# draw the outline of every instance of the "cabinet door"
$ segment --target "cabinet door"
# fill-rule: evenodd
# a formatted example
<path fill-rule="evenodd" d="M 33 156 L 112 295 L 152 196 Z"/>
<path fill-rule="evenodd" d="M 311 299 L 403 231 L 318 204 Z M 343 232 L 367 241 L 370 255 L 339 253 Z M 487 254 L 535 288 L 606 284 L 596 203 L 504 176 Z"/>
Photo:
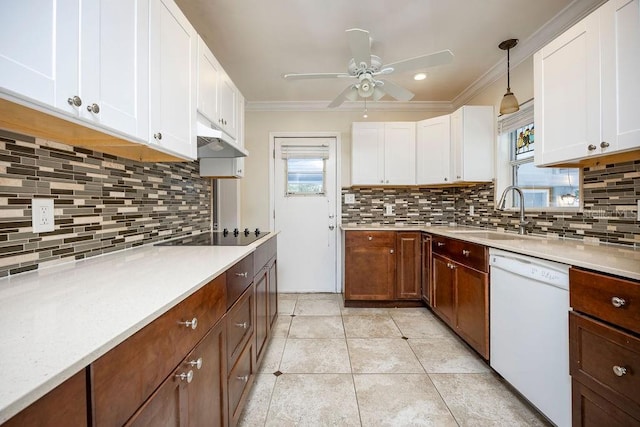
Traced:
<path fill-rule="evenodd" d="M 268 309 L 270 327 L 272 327 L 277 319 L 278 314 L 277 291 L 277 261 L 275 258 L 268 264 L 269 272 L 268 284 L 269 302 L 269 311 Z"/>
<path fill-rule="evenodd" d="M 218 99 L 219 103 L 218 107 L 219 113 L 219 121 L 217 125 L 233 138 L 235 139 L 237 134 L 237 90 L 230 78 L 226 73 L 221 73 L 218 82 Z"/>
<path fill-rule="evenodd" d="M 196 100 L 196 76 L 197 34 L 189 22 L 172 0 L 151 1 L 150 9 L 150 133 L 153 137 L 153 144 L 165 150 L 194 160 L 197 155 L 197 148 L 195 130 Z"/>
<path fill-rule="evenodd" d="M 448 259 L 433 253 L 432 260 L 432 284 L 433 290 L 432 307 L 435 313 L 448 324 L 454 325 L 455 298 L 454 297 L 454 273 L 450 266 L 452 263 Z"/>
<path fill-rule="evenodd" d="M 494 176 L 494 167 L 495 123 L 494 110 L 492 106 L 464 106 L 451 115 L 452 155 L 452 173 L 454 181 L 490 181 Z"/>
<path fill-rule="evenodd" d="M 345 252 L 345 300 L 394 300 L 396 262 L 395 247 L 395 232 L 351 232 L 346 233 Z"/>
<path fill-rule="evenodd" d="M 188 386 L 188 426 L 197 427 L 209 425 L 224 426 L 227 415 L 227 391 L 225 341 L 225 320 L 221 319 L 187 357 L 184 365 L 192 368 L 194 373 L 193 380 Z M 198 361 L 202 359 L 201 367 L 197 369 Z"/>
<path fill-rule="evenodd" d="M 465 340 L 470 345 L 480 353 L 485 359 L 489 359 L 489 342 L 488 281 L 488 274 L 464 266 L 453 262 L 455 274 L 455 285 L 456 309 L 455 326 L 458 332 Z"/>
<path fill-rule="evenodd" d="M 5 427 L 21 427 L 28 426 L 51 427 L 78 427 L 87 426 L 87 392 L 86 387 L 87 379 L 85 369 L 70 378 L 6 422 L 1 425 Z"/>
<path fill-rule="evenodd" d="M 188 398 L 186 389 L 188 381 L 179 379 L 176 375 L 184 374 L 184 368 L 180 367 L 165 380 L 144 404 L 124 425 L 127 427 L 153 427 L 157 426 L 172 427 L 183 427 L 187 426 L 188 418 Z"/>
<path fill-rule="evenodd" d="M 396 245 L 398 251 L 397 264 L 396 299 L 420 299 L 421 295 L 421 232 L 397 232 Z"/>
<path fill-rule="evenodd" d="M 263 268 L 258 275 L 254 277 L 255 297 L 255 302 L 256 306 L 255 313 L 256 318 L 254 327 L 256 362 L 256 367 L 261 362 L 267 342 L 270 324 L 268 316 L 269 292 L 268 286 L 269 272 L 267 268 Z"/>
<path fill-rule="evenodd" d="M 450 131 L 450 115 L 445 115 L 425 120 L 417 122 L 416 156 L 416 182 L 418 185 L 427 184 L 436 184 L 447 183 L 451 181 L 450 156 L 450 146 L 451 142 Z"/>
<path fill-rule="evenodd" d="M 201 38 L 198 36 L 198 76 L 197 99 L 197 111 L 212 123 L 218 123 L 219 116 L 218 107 L 218 100 L 217 83 L 223 73 L 224 73 L 220 65 L 212 53 Z"/>
<path fill-rule="evenodd" d="M 97 124 L 111 128 L 133 137 L 148 140 L 148 12 L 149 2 L 141 0 L 82 0 L 81 28 L 82 40 L 80 53 L 81 63 L 81 80 L 80 85 L 83 104 L 79 109 L 80 116 Z M 99 110 L 89 111 L 88 107 L 96 105 Z"/>
<path fill-rule="evenodd" d="M 351 179 L 351 185 L 379 185 L 384 183 L 384 124 L 373 122 L 357 122 L 352 124 Z"/>
<path fill-rule="evenodd" d="M 79 0 L 63 0 L 55 2 L 51 1 L 24 0 L 20 1 L 3 2 L 0 18 L 0 91 L 9 91 L 22 97 L 26 97 L 49 106 L 55 106 L 71 113 L 77 111 L 66 102 L 68 98 L 78 95 L 79 69 Z"/>
<path fill-rule="evenodd" d="M 613 0 L 608 2 L 599 9 L 600 17 L 600 38 L 602 69 L 602 140 L 605 144 L 598 144 L 597 152 L 604 154 L 617 150 L 635 149 L 640 148 L 640 116 L 637 109 L 637 103 L 640 98 L 640 79 L 637 74 L 640 67 L 640 0 Z"/>
<path fill-rule="evenodd" d="M 600 145 L 600 77 L 599 26 L 598 17 L 595 12 L 565 32 L 534 55 L 534 80 L 536 136 L 535 165 L 547 165 L 585 157 L 597 153 L 596 147 Z"/>
<path fill-rule="evenodd" d="M 415 159 L 416 147 L 416 126 L 414 122 L 392 122 L 384 124 L 384 185 L 416 185 L 416 163 Z"/>
<path fill-rule="evenodd" d="M 422 300 L 430 306 L 431 304 L 430 300 L 431 298 L 431 264 L 432 260 L 431 249 L 431 237 L 427 235 L 422 236 L 422 251 L 421 255 L 422 261 L 421 269 L 422 267 L 421 276 L 421 296 Z"/>

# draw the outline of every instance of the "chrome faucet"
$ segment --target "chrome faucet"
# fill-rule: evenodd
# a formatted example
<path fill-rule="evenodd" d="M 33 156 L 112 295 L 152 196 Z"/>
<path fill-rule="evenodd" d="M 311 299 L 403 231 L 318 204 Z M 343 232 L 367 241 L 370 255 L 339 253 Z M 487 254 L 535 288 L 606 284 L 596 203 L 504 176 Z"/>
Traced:
<path fill-rule="evenodd" d="M 524 208 L 524 195 L 522 191 L 519 187 L 511 185 L 505 188 L 498 203 L 498 210 L 505 210 L 506 196 L 509 190 L 513 190 L 519 194 L 520 200 L 520 211 L 519 234 L 522 235 L 527 234 L 528 229 L 531 225 L 531 223 L 525 219 Z"/>

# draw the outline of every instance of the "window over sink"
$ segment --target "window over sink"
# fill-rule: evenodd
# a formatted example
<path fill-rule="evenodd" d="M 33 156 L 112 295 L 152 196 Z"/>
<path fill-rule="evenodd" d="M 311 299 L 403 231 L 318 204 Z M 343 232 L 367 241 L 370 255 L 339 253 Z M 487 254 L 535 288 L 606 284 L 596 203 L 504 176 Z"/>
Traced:
<path fill-rule="evenodd" d="M 581 170 L 577 168 L 542 168 L 534 166 L 535 136 L 534 109 L 534 101 L 530 100 L 523 104 L 518 112 L 509 115 L 501 116 L 498 120 L 498 126 L 496 186 L 496 201 L 508 185 L 515 185 L 522 189 L 524 196 L 525 209 L 534 210 L 578 210 L 581 205 Z M 509 194 L 507 200 L 506 208 L 519 209 L 519 198 Z"/>

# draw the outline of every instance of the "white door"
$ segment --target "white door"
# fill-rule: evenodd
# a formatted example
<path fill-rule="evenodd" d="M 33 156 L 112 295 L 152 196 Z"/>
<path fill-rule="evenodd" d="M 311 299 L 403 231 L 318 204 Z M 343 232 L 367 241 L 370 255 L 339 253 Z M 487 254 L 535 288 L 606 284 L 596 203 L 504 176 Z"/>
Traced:
<path fill-rule="evenodd" d="M 336 272 L 337 268 L 336 255 L 337 228 L 338 222 L 336 215 L 336 138 L 298 138 L 276 137 L 275 143 L 274 178 L 275 230 L 279 231 L 278 242 L 278 292 L 337 292 Z"/>

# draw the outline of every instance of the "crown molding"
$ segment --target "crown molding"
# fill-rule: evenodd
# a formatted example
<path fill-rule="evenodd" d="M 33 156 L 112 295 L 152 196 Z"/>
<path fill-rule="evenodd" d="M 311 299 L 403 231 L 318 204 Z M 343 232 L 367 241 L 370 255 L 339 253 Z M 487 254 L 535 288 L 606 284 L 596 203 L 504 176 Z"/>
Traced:
<path fill-rule="evenodd" d="M 516 49 L 511 52 L 511 67 L 515 68 L 563 32 L 585 17 L 608 0 L 574 0 L 549 21 L 524 41 L 520 41 Z M 506 58 L 503 59 L 497 63 L 465 89 L 451 101 L 452 106 L 456 109 L 468 102 L 475 96 L 488 86 L 493 83 L 506 74 Z"/>
<path fill-rule="evenodd" d="M 257 101 L 247 101 L 245 107 L 245 111 L 276 112 L 282 112 L 299 111 L 310 112 L 355 111 L 360 112 L 364 110 L 364 101 L 348 101 L 336 108 L 327 108 L 328 101 L 283 101 L 279 102 Z M 433 112 L 442 112 L 447 113 L 453 111 L 453 107 L 450 101 L 420 101 L 410 102 L 388 101 L 374 101 L 367 103 L 366 107 L 368 111 L 385 111 L 408 112 L 416 111 Z"/>

